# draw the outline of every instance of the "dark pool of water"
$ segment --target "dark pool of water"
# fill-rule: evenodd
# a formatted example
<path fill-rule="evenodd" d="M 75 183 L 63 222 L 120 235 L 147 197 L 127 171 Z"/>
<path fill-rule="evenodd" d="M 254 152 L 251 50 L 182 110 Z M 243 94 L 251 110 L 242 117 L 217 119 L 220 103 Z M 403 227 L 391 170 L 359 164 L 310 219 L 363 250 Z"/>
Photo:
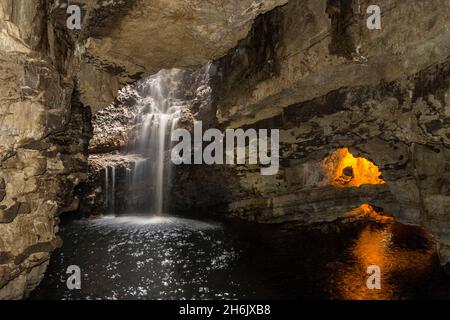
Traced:
<path fill-rule="evenodd" d="M 53 254 L 46 276 L 37 290 L 32 294 L 31 299 L 407 299 L 450 298 L 450 280 L 439 267 L 433 243 L 420 229 L 403 226 L 394 222 L 379 224 L 369 222 L 330 231 L 288 229 L 280 227 L 208 222 L 172 217 L 120 217 L 95 220 L 83 220 L 69 221 L 62 224 L 60 234 L 64 241 L 64 246 Z M 68 290 L 66 284 L 66 268 L 71 265 L 79 265 L 82 275 L 82 290 Z M 378 265 L 382 271 L 381 290 L 369 290 L 366 285 L 368 265 Z"/>

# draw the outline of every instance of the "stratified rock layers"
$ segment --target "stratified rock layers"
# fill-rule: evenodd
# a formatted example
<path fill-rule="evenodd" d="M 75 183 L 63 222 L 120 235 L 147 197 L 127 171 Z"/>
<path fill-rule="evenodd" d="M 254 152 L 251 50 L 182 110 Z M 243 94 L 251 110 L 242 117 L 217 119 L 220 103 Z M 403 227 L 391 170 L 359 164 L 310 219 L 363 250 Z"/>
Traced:
<path fill-rule="evenodd" d="M 146 1 L 142 0 L 124 1 L 77 1 L 82 13 L 82 30 L 66 29 L 67 4 L 57 0 L 0 0 L 0 7 L 0 163 L 0 299 L 24 298 L 39 282 L 45 271 L 51 251 L 60 244 L 57 234 L 58 213 L 77 209 L 79 203 L 73 196 L 73 188 L 87 176 L 87 152 L 91 131 L 90 108 L 97 110 L 110 104 L 121 87 L 153 73 L 164 67 L 198 67 L 210 59 L 220 57 L 246 35 L 256 16 L 286 2 L 281 0 L 261 1 L 248 0 L 210 1 Z"/>
<path fill-rule="evenodd" d="M 173 209 L 181 211 L 221 211 L 241 218 L 267 223 L 293 222 L 307 224 L 334 220 L 364 203 L 375 205 L 404 223 L 422 225 L 436 237 L 442 264 L 450 261 L 450 195 L 449 190 L 450 170 L 450 4 L 446 1 L 419 2 L 377 1 L 383 13 L 381 30 L 369 30 L 366 26 L 366 7 L 359 1 L 306 1 L 293 1 L 258 18 L 248 37 L 216 63 L 218 70 L 218 84 L 217 127 L 280 129 L 281 155 L 281 168 L 277 176 L 263 177 L 255 166 L 192 168 L 178 167 L 179 181 L 172 197 L 179 200 Z M 355 157 L 364 157 L 376 164 L 381 171 L 384 184 L 363 185 L 358 188 L 339 189 L 328 182 L 321 167 L 322 160 L 343 146 L 347 147 Z"/>
<path fill-rule="evenodd" d="M 334 220 L 350 209 L 368 203 L 382 208 L 403 222 L 425 226 L 436 238 L 443 264 L 450 260 L 449 122 L 450 110 L 450 3 L 446 0 L 376 1 L 382 10 L 382 30 L 369 30 L 366 26 L 366 3 L 358 0 L 292 0 L 281 8 L 288 1 L 244 0 L 77 1 L 82 7 L 84 29 L 71 31 L 65 27 L 66 11 L 57 0 L 0 0 L 0 260 L 0 298 L 23 298 L 38 284 L 44 273 L 51 251 L 60 244 L 57 234 L 58 214 L 79 207 L 72 189 L 87 176 L 87 144 L 91 134 L 89 107 L 95 111 L 110 105 L 121 87 L 164 68 L 197 67 L 213 59 L 218 70 L 215 85 L 216 125 L 223 129 L 227 127 L 281 128 L 281 170 L 277 176 L 262 177 L 257 167 L 197 166 L 177 167 L 177 183 L 172 196 L 174 210 L 214 211 L 268 223 L 294 221 L 304 224 Z M 340 147 L 347 147 L 355 157 L 364 156 L 380 168 L 385 183 L 341 190 L 328 184 L 318 170 L 322 160 Z M 98 141 L 109 149 L 118 147 L 106 141 Z"/>

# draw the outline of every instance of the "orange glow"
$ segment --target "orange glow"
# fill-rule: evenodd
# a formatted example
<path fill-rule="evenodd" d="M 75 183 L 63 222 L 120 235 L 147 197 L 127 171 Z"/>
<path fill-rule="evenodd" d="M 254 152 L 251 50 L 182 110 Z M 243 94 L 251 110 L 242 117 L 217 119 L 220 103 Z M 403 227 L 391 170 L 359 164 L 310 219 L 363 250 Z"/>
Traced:
<path fill-rule="evenodd" d="M 392 216 L 384 214 L 380 214 L 377 210 L 375 210 L 373 206 L 369 204 L 362 204 L 361 206 L 350 211 L 344 216 L 347 218 L 359 218 L 364 217 L 368 220 L 383 223 L 389 222 L 393 222 L 394 220 Z"/>
<path fill-rule="evenodd" d="M 378 185 L 386 183 L 380 178 L 381 172 L 377 166 L 365 158 L 356 158 L 349 152 L 348 148 L 341 148 L 330 155 L 322 161 L 328 179 L 330 184 L 338 188 L 350 188 L 368 184 Z"/>
<path fill-rule="evenodd" d="M 339 284 L 338 289 L 340 298 L 348 300 L 376 300 L 399 299 L 398 293 L 395 284 L 395 279 L 401 274 L 405 274 L 405 276 L 419 281 L 425 277 L 428 269 L 432 266 L 435 248 L 432 246 L 422 250 L 412 250 L 397 244 L 396 235 L 398 233 L 397 229 L 405 229 L 410 228 L 392 221 L 382 225 L 364 228 L 358 236 L 354 245 L 349 252 L 354 263 L 338 270 L 335 276 L 335 282 Z M 381 290 L 371 290 L 367 288 L 366 283 L 369 276 L 367 273 L 367 266 L 375 265 L 379 267 L 381 271 Z M 406 234 L 410 234 L 405 230 Z"/>

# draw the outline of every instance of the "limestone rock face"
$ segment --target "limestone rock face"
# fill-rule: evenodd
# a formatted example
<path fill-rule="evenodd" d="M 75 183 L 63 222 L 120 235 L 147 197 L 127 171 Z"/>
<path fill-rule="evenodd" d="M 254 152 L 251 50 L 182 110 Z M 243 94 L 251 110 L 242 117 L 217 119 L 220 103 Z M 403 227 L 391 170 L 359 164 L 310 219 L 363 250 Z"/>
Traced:
<path fill-rule="evenodd" d="M 176 167 L 177 188 L 172 191 L 176 211 L 209 209 L 251 220 L 269 223 L 292 221 L 304 224 L 334 220 L 365 202 L 381 208 L 403 222 L 425 226 L 437 240 L 442 263 L 450 261 L 449 123 L 450 111 L 450 3 L 446 0 L 377 1 L 383 12 L 381 31 L 366 28 L 366 9 L 361 1 L 291 0 L 286 6 L 287 0 L 136 0 L 128 1 L 78 0 L 82 10 L 82 30 L 66 29 L 67 12 L 63 2 L 56 0 L 0 0 L 0 298 L 23 298 L 38 284 L 44 273 L 51 251 L 61 244 L 57 236 L 58 213 L 78 209 L 78 201 L 73 195 L 74 187 L 87 177 L 88 142 L 91 136 L 91 114 L 111 104 L 122 87 L 165 68 L 198 67 L 214 59 L 217 70 L 213 108 L 195 111 L 196 118 L 211 122 L 211 111 L 219 128 L 242 127 L 277 128 L 281 130 L 281 170 L 276 176 L 261 177 L 258 167 Z M 320 172 L 320 162 L 340 147 L 348 147 L 353 155 L 368 158 L 380 168 L 385 184 L 340 189 L 326 183 Z M 110 138 L 106 135 L 92 146 L 110 148 Z"/>
<path fill-rule="evenodd" d="M 117 97 L 113 103 L 107 107 L 100 110 L 94 115 L 92 121 L 94 133 L 92 140 L 90 142 L 89 150 L 91 154 L 103 154 L 115 151 L 124 152 L 128 145 L 132 143 L 141 128 L 142 123 L 139 122 L 137 118 L 141 101 L 146 98 L 150 88 L 148 82 L 160 74 L 157 74 L 127 86 L 120 90 Z M 174 103 L 182 108 L 182 115 L 179 120 L 181 126 L 195 117 L 201 117 L 205 121 L 210 123 L 215 117 L 214 110 L 210 110 L 213 104 L 211 90 L 209 83 L 209 75 L 208 66 L 195 70 L 172 69 L 171 71 L 178 75 L 178 80 L 171 78 L 171 87 Z"/>
<path fill-rule="evenodd" d="M 135 155 L 123 155 L 116 153 L 93 154 L 89 158 L 88 178 L 76 188 L 75 193 L 82 200 L 76 213 L 82 217 L 94 217 L 114 213 L 125 213 L 128 208 L 136 207 L 147 200 L 146 193 L 147 188 L 151 187 L 151 181 L 146 185 L 142 185 L 141 188 L 134 190 L 128 190 L 130 177 L 130 173 L 134 168 L 136 162 L 143 159 Z M 114 181 L 111 180 L 114 175 Z"/>
<path fill-rule="evenodd" d="M 89 115 L 84 108 L 71 101 L 73 86 L 62 77 L 49 62 L 38 55 L 33 56 L 20 53 L 8 54 L 0 52 L 0 88 L 0 122 L 2 127 L 0 137 L 0 174 L 1 178 L 0 229 L 0 298 L 20 298 L 27 295 L 39 282 L 47 265 L 50 252 L 59 245 L 60 241 L 56 235 L 59 213 L 72 205 L 74 200 L 72 196 L 73 187 L 86 175 L 86 149 L 89 135 L 88 124 Z"/>
<path fill-rule="evenodd" d="M 350 5 L 344 5 L 342 1 L 332 1 L 342 4 L 342 15 L 331 15 L 327 13 L 327 1 L 314 1 L 291 1 L 288 5 L 273 11 L 258 20 L 248 38 L 240 43 L 237 48 L 221 61 L 224 66 L 225 80 L 223 98 L 218 111 L 218 121 L 233 127 L 241 126 L 282 114 L 283 109 L 290 105 L 316 98 L 343 87 L 355 87 L 377 84 L 382 81 L 387 82 L 415 74 L 435 63 L 443 62 L 448 58 L 450 49 L 450 40 L 448 36 L 450 5 L 446 0 L 429 1 L 426 5 L 419 1 L 403 3 L 386 0 L 377 2 L 384 14 L 381 30 L 369 30 L 366 26 L 366 9 L 358 0 L 349 1 Z M 247 94 L 243 95 L 238 93 L 244 85 L 248 87 Z M 345 48 L 339 48 L 345 41 L 352 45 Z M 342 28 L 338 28 L 337 23 L 345 24 Z"/>
<path fill-rule="evenodd" d="M 83 18 L 83 27 L 77 36 L 76 40 L 81 49 L 82 62 L 79 85 L 82 103 L 92 107 L 95 111 L 110 104 L 120 88 L 126 84 L 156 73 L 161 69 L 168 69 L 176 67 L 200 67 L 210 60 L 220 58 L 241 39 L 246 36 L 252 25 L 254 18 L 261 14 L 287 2 L 287 0 L 215 0 L 211 1 L 195 0 L 158 0 L 154 1 L 140 0 L 120 1 L 82 0 L 76 2 L 82 6 Z M 59 6 L 60 1 L 55 0 L 51 2 L 51 15 L 61 24 L 65 24 L 65 9 Z"/>
<path fill-rule="evenodd" d="M 91 110 L 95 111 L 110 105 L 122 87 L 162 68 L 199 66 L 211 59 L 221 57 L 247 34 L 256 16 L 286 2 L 286 0 L 168 1 L 101 1 L 81 0 L 75 3 L 81 7 L 82 30 L 70 30 L 66 27 L 67 3 L 59 0 L 0 0 L 0 254 L 0 299 L 24 298 L 38 284 L 44 273 L 51 251 L 61 243 L 57 236 L 58 213 L 78 209 L 78 201 L 73 195 L 73 188 L 87 177 L 88 165 L 87 161 L 88 143 L 91 136 Z"/>
<path fill-rule="evenodd" d="M 58 220 L 57 215 L 68 208 L 76 206 L 72 194 L 74 186 L 86 176 L 87 143 L 89 139 L 89 112 L 72 99 L 73 86 L 62 77 L 49 62 L 38 56 L 34 57 L 21 54 L 4 55 L 3 51 L 0 55 L 0 88 L 0 122 L 2 127 L 0 137 L 0 200 L 0 298 L 16 299 L 27 295 L 39 282 L 47 265 L 50 252 L 60 244 L 60 239 L 56 236 Z"/>
<path fill-rule="evenodd" d="M 447 1 L 409 2 L 377 1 L 383 13 L 381 30 L 369 30 L 366 26 L 366 9 L 360 1 L 311 1 L 292 1 L 257 18 L 248 37 L 215 64 L 218 68 L 218 84 L 217 127 L 280 129 L 281 167 L 277 176 L 260 176 L 259 169 L 252 166 L 218 167 L 214 169 L 179 168 L 179 184 L 174 193 L 179 195 L 180 201 L 174 204 L 176 210 L 200 210 L 209 206 L 221 208 L 224 213 L 259 222 L 274 223 L 293 221 L 303 224 L 335 220 L 364 203 L 370 203 L 393 215 L 401 222 L 424 226 L 437 240 L 442 264 L 450 261 L 449 179 L 450 49 L 450 5 Z M 348 147 L 353 155 L 367 158 L 380 168 L 385 184 L 369 185 L 342 190 L 324 182 L 320 162 L 341 147 Z"/>

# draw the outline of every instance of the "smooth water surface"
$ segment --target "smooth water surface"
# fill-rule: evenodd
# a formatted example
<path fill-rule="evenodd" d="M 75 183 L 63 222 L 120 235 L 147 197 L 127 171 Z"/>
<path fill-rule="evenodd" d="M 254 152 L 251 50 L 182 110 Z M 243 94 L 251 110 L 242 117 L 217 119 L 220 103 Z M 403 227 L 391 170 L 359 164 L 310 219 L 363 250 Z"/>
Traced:
<path fill-rule="evenodd" d="M 291 299 L 373 299 L 450 298 L 450 282 L 439 267 L 433 241 L 418 228 L 406 227 L 394 222 L 381 224 L 369 222 L 327 231 L 292 229 L 272 226 L 244 225 L 240 223 L 222 223 L 194 220 L 170 216 L 140 217 L 122 216 L 118 217 L 107 217 L 96 220 L 73 220 L 62 223 L 60 234 L 64 241 L 63 247 L 54 253 L 45 278 L 40 286 L 32 295 L 32 299 Z M 69 276 L 65 272 L 69 265 L 78 265 L 82 272 L 82 290 L 67 290 L 66 280 Z M 368 265 L 378 265 L 382 272 L 382 290 L 369 290 L 366 285 Z"/>

